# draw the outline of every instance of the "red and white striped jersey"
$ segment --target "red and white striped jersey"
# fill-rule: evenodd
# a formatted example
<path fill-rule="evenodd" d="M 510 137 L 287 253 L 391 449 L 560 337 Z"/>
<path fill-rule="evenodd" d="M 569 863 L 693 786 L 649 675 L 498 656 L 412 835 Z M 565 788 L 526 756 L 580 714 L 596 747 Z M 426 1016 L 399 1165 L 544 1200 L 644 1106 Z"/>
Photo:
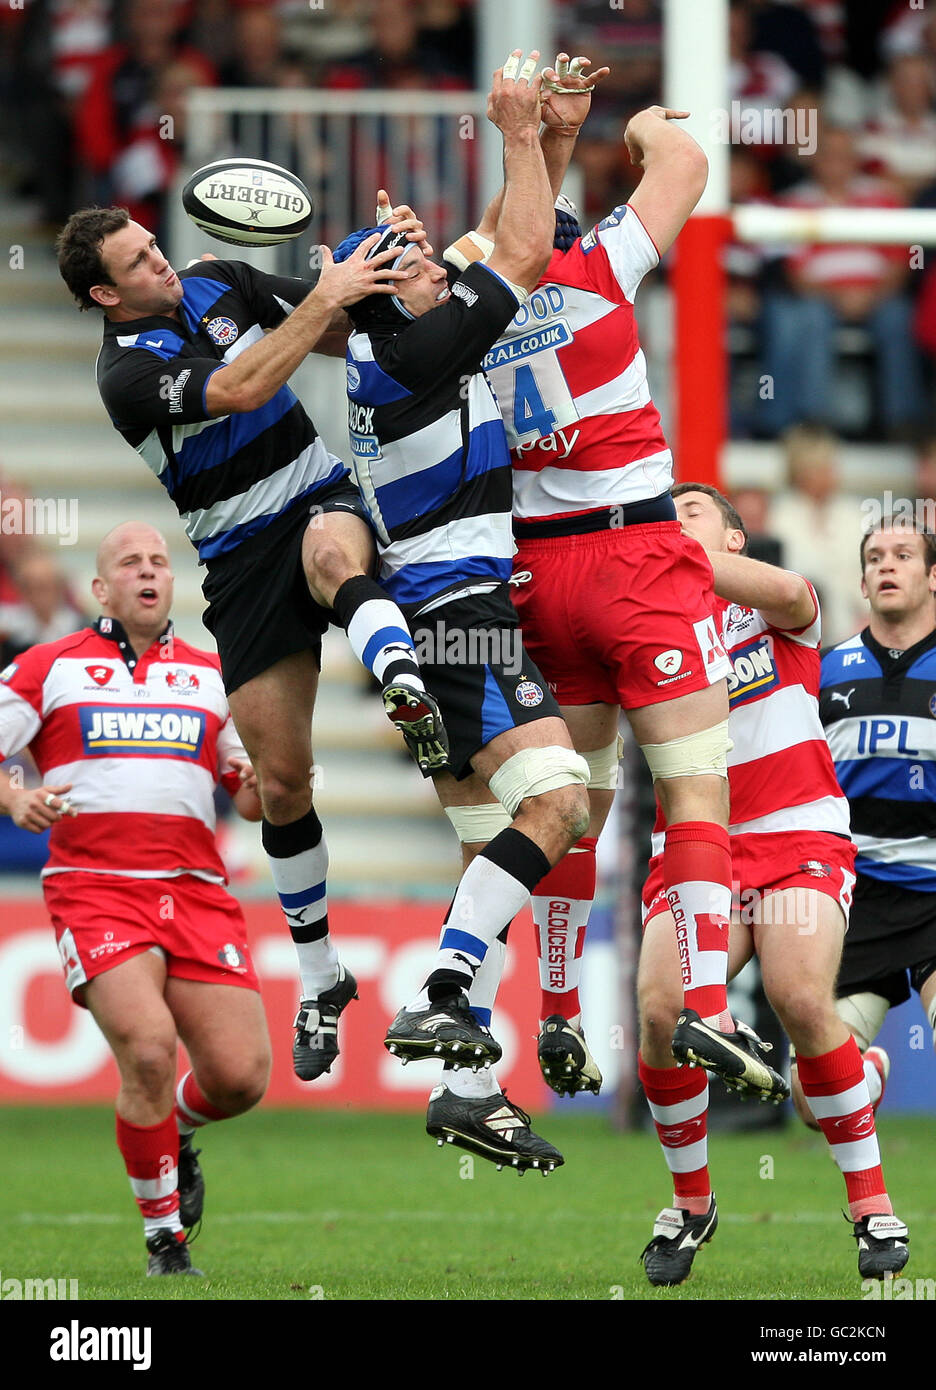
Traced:
<path fill-rule="evenodd" d="M 731 835 L 792 831 L 823 832 L 849 836 L 849 807 L 836 779 L 834 765 L 818 712 L 820 672 L 820 614 L 814 591 L 810 587 L 817 610 L 810 626 L 797 631 L 779 629 L 768 624 L 761 612 L 716 597 L 714 611 L 734 671 L 729 678 L 729 736 L 733 745 L 728 755 Z M 653 838 L 653 854 L 663 852 L 663 828 L 659 815 Z"/>
<path fill-rule="evenodd" d="M 645 357 L 639 345 L 633 301 L 643 276 L 659 262 L 657 250 L 633 209 L 622 204 L 566 252 L 555 251 L 540 283 L 483 360 L 498 400 L 512 453 L 515 519 L 528 521 L 559 517 L 652 499 L 668 491 L 672 483 L 672 458 L 648 387 Z"/>
<path fill-rule="evenodd" d="M 120 623 L 104 616 L 92 627 L 25 651 L 0 674 L 0 758 L 9 758 L 28 746 L 46 785 L 73 784 L 68 796 L 79 814 L 63 817 L 51 827 L 49 859 L 42 876 L 79 869 L 138 878 L 163 878 L 189 873 L 212 882 L 227 882 L 215 841 L 214 788 L 219 781 L 233 794 L 239 788 L 238 776 L 228 767 L 231 756 L 247 759 L 228 709 L 217 657 L 188 645 L 169 631 L 136 660 Z"/>

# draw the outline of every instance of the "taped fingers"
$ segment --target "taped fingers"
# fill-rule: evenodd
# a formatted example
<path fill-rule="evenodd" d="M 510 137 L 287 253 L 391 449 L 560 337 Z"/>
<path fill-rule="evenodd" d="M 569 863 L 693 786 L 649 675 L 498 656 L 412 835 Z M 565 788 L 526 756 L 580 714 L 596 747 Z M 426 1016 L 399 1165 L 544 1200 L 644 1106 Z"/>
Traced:
<path fill-rule="evenodd" d="M 503 79 L 508 80 L 513 80 L 529 82 L 536 71 L 536 67 L 540 56 L 539 51 L 535 50 L 525 59 L 523 59 L 522 50 L 517 49 L 510 54 L 503 67 Z"/>

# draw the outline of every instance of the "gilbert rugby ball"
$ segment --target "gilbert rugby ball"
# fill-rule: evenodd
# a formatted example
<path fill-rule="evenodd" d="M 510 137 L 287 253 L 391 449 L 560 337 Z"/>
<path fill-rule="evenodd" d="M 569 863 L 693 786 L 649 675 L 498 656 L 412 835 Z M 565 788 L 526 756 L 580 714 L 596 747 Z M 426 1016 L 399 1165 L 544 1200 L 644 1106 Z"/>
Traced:
<path fill-rule="evenodd" d="M 312 197 L 300 179 L 282 167 L 265 161 L 245 158 L 229 158 L 210 163 L 194 173 L 182 190 L 182 202 L 186 213 L 201 230 L 223 242 L 245 246 L 271 246 L 299 237 L 309 224 L 314 212 Z"/>

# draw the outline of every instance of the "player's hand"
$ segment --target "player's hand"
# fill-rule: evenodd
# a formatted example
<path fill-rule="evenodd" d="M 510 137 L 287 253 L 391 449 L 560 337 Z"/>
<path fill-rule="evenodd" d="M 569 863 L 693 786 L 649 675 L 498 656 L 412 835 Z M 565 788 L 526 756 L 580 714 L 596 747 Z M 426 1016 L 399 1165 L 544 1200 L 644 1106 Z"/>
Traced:
<path fill-rule="evenodd" d="M 409 240 L 419 245 L 424 254 L 428 256 L 433 253 L 424 225 L 408 205 L 391 206 L 389 195 L 386 190 L 380 189 L 377 196 L 376 221 L 377 226 L 393 225 L 398 230 L 406 230 Z"/>
<path fill-rule="evenodd" d="M 338 309 L 355 303 L 373 293 L 394 293 L 397 281 L 406 279 L 406 272 L 394 271 L 389 267 L 399 254 L 398 248 L 383 251 L 369 261 L 364 258 L 380 239 L 380 232 L 363 241 L 345 261 L 335 263 L 328 247 L 320 246 L 321 266 L 319 278 L 310 298 L 314 297 L 333 312 Z"/>
<path fill-rule="evenodd" d="M 515 49 L 503 66 L 494 73 L 487 106 L 487 117 L 508 137 L 529 129 L 538 133 L 540 122 L 540 97 L 543 78 L 534 70 L 541 54 L 534 49 L 524 61 L 521 49 Z"/>
<path fill-rule="evenodd" d="M 577 134 L 588 114 L 593 88 L 611 72 L 607 66 L 592 73 L 585 72 L 592 62 L 584 56 L 570 59 L 566 53 L 559 53 L 554 66 L 542 70 L 542 96 L 541 119 L 548 128 L 567 135 Z"/>
<path fill-rule="evenodd" d="M 208 251 L 195 258 L 188 261 L 186 268 L 191 268 L 203 262 L 219 260 L 219 257 L 214 253 Z"/>
<path fill-rule="evenodd" d="M 686 119 L 690 114 L 688 111 L 662 107 L 658 105 L 653 105 L 636 113 L 629 121 L 625 129 L 624 138 L 632 163 L 638 166 L 642 165 L 644 157 L 644 142 L 641 131 L 646 130 L 649 122 L 676 120 Z"/>
<path fill-rule="evenodd" d="M 65 815 L 76 817 L 78 812 L 68 799 L 67 794 L 72 788 L 72 783 L 58 786 L 42 786 L 38 788 L 11 791 L 11 818 L 18 827 L 40 835 Z"/>
<path fill-rule="evenodd" d="M 237 773 L 242 788 L 253 792 L 259 795 L 257 775 L 251 764 L 247 760 L 231 757 L 229 761 L 229 767 Z"/>

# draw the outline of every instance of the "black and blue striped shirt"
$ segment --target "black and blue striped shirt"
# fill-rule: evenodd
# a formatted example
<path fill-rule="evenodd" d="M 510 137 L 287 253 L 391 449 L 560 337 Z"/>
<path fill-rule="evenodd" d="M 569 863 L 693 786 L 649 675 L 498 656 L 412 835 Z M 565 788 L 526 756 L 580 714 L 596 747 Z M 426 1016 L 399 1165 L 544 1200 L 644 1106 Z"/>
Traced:
<path fill-rule="evenodd" d="M 349 474 L 344 464 L 327 451 L 305 409 L 286 384 L 258 410 L 212 418 L 206 411 L 205 392 L 210 376 L 277 326 L 314 286 L 317 277 L 301 280 L 263 274 L 243 262 L 202 262 L 178 273 L 184 289 L 177 317 L 155 316 L 127 322 L 106 322 L 97 367 L 98 387 L 113 424 L 159 479 L 175 503 L 202 563 L 229 551 L 322 488 Z"/>

